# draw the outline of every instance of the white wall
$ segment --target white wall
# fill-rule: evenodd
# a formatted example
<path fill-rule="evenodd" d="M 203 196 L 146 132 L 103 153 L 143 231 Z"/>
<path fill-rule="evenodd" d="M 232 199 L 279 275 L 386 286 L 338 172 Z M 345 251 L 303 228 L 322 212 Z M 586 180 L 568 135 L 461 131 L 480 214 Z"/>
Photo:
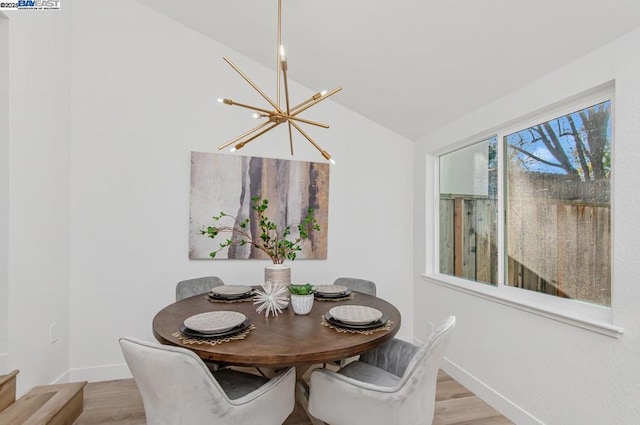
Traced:
<path fill-rule="evenodd" d="M 0 374 L 6 369 L 8 346 L 8 303 L 9 231 L 9 29 L 8 20 L 4 14 L 0 13 Z"/>
<path fill-rule="evenodd" d="M 177 281 L 204 275 L 218 275 L 229 283 L 258 284 L 263 276 L 264 261 L 189 261 L 188 251 L 190 151 L 215 152 L 217 146 L 256 125 L 246 110 L 218 105 L 217 97 L 230 97 L 239 101 L 261 103 L 260 99 L 221 58 L 226 54 L 269 93 L 275 90 L 275 71 L 261 66 L 135 2 L 119 0 L 99 8 L 92 2 L 73 3 L 72 89 L 71 206 L 71 379 L 107 379 L 126 372 L 117 339 L 127 334 L 152 340 L 151 325 L 154 314 L 173 300 Z M 380 295 L 395 304 L 405 317 L 399 336 L 410 339 L 413 335 L 412 266 L 413 171 L 412 142 L 328 100 L 314 107 L 304 116 L 331 124 L 331 130 L 312 129 L 308 131 L 338 162 L 331 170 L 328 254 L 327 261 L 293 261 L 293 280 L 328 284 L 339 276 L 359 276 L 377 281 Z M 239 153 L 247 155 L 288 158 L 288 135 L 284 127 L 254 141 Z M 296 159 L 320 161 L 324 160 L 303 138 L 296 136 Z M 312 95 L 311 91 L 293 83 L 290 87 L 294 104 Z M 290 58 L 291 74 L 294 78 L 295 60 Z"/>
<path fill-rule="evenodd" d="M 424 337 L 423 322 L 439 322 L 447 314 L 457 314 L 458 322 L 444 368 L 511 417 L 517 424 L 617 424 L 624 425 L 640 423 L 640 362 L 637 357 L 640 350 L 640 287 L 638 283 L 637 256 L 640 227 L 636 212 L 640 206 L 640 174 L 637 167 L 640 162 L 640 64 L 640 29 L 455 122 L 420 139 L 415 157 L 415 213 L 416 233 L 414 269 L 417 275 L 433 271 L 432 251 L 433 229 L 433 157 L 430 153 L 557 102 L 615 79 L 613 232 L 612 249 L 614 323 L 625 328 L 624 334 L 618 339 L 571 326 L 434 284 L 417 277 L 415 284 L 415 318 L 418 337 Z"/>
<path fill-rule="evenodd" d="M 20 369 L 17 392 L 21 393 L 35 385 L 55 381 L 68 370 L 69 366 L 69 160 L 69 76 L 70 0 L 61 11 L 24 11 L 6 12 L 9 18 L 10 106 L 10 123 L 9 272 L 8 369 Z M 58 323 L 59 341 L 51 345 L 49 339 L 51 323 Z"/>

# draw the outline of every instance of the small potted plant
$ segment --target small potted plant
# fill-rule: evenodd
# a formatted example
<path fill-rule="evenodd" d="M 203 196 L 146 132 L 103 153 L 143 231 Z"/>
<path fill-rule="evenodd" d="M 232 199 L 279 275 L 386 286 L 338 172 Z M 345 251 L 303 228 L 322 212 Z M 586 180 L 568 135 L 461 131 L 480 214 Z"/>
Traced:
<path fill-rule="evenodd" d="M 293 284 L 289 285 L 289 291 L 291 295 L 291 306 L 296 314 L 303 315 L 309 314 L 313 306 L 315 289 L 310 284 L 306 283 L 307 284 Z"/>

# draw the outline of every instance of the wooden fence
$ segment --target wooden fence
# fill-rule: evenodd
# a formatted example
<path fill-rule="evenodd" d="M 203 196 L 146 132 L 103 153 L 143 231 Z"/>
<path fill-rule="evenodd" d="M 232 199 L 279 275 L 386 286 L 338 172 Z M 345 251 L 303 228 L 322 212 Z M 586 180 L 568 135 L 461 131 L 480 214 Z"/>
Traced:
<path fill-rule="evenodd" d="M 488 198 L 458 197 L 441 197 L 440 202 L 439 220 L 440 226 L 440 272 L 445 274 L 462 277 L 486 283 L 497 283 L 497 222 L 496 217 L 497 201 Z"/>
<path fill-rule="evenodd" d="M 610 305 L 611 289 L 610 222 L 610 207 L 555 199 L 533 199 L 529 197 L 519 197 L 510 200 L 507 215 L 506 231 L 508 236 L 506 274 L 508 285 L 564 297 L 592 302 L 602 305 Z M 454 196 L 442 195 L 440 201 L 440 272 L 486 283 L 497 283 L 497 201 L 486 197 Z"/>

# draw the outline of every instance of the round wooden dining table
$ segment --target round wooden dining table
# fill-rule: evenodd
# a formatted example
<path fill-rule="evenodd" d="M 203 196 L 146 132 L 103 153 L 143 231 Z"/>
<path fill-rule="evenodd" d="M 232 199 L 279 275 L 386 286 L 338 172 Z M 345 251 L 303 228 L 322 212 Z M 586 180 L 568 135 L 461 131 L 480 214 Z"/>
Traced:
<path fill-rule="evenodd" d="M 352 299 L 341 301 L 315 301 L 309 315 L 296 315 L 290 306 L 276 317 L 265 317 L 264 312 L 257 314 L 254 302 L 221 303 L 211 302 L 206 294 L 198 295 L 175 302 L 159 311 L 153 319 L 153 334 L 160 343 L 186 348 L 194 352 L 203 359 L 226 365 L 280 368 L 290 366 L 301 366 L 328 362 L 358 355 L 394 337 L 401 325 L 401 316 L 398 310 L 390 303 L 380 298 L 354 291 Z M 179 338 L 174 336 L 185 319 L 196 314 L 222 310 L 228 310 L 240 312 L 246 315 L 255 327 L 244 339 L 226 342 L 215 345 L 201 344 L 186 344 Z M 380 310 L 391 322 L 389 329 L 377 331 L 367 335 L 359 333 L 344 333 L 322 325 L 323 314 L 337 305 L 363 305 Z"/>

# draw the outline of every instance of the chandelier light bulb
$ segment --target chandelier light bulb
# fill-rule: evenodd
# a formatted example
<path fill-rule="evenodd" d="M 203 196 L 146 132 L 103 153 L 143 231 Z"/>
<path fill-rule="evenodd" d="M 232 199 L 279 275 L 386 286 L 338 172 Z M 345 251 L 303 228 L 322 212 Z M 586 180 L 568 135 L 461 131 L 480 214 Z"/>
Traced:
<path fill-rule="evenodd" d="M 261 118 L 261 114 L 257 112 L 255 112 L 251 114 L 252 118 L 256 119 L 260 119 Z"/>
<path fill-rule="evenodd" d="M 218 98 L 217 101 L 219 103 L 223 103 L 224 101 L 224 99 L 220 98 Z"/>
<path fill-rule="evenodd" d="M 235 152 L 237 150 L 235 146 L 231 148 L 229 152 Z"/>
<path fill-rule="evenodd" d="M 327 90 L 322 90 L 320 93 L 321 96 L 323 96 L 327 94 Z"/>
<path fill-rule="evenodd" d="M 335 165 L 336 163 L 332 157 L 330 160 L 329 160 L 332 165 Z"/>
<path fill-rule="evenodd" d="M 281 44 L 279 48 L 280 56 L 281 60 L 286 60 L 286 58 L 285 47 L 282 45 Z"/>

